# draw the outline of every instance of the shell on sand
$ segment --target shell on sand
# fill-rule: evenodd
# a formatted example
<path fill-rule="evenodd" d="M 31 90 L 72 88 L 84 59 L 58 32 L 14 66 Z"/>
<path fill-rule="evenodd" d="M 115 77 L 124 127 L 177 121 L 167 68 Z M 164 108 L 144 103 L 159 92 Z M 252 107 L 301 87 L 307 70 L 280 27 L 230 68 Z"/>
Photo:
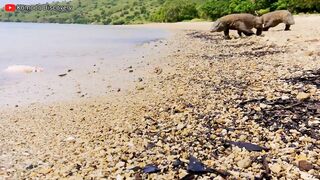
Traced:
<path fill-rule="evenodd" d="M 11 73 L 27 73 L 38 72 L 42 72 L 43 70 L 44 69 L 40 67 L 36 67 L 24 65 L 14 65 L 7 67 L 4 71 L 4 72 Z"/>

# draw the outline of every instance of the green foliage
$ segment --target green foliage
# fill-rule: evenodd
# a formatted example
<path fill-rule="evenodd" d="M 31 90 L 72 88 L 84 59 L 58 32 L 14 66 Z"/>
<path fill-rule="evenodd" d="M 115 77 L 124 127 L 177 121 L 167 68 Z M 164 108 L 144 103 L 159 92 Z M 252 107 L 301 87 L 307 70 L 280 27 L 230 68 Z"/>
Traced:
<path fill-rule="evenodd" d="M 313 13 L 320 12 L 320 4 L 319 0 L 74 0 L 70 1 L 58 1 L 49 4 L 52 5 L 70 5 L 74 9 L 70 12 L 37 11 L 8 13 L 1 9 L 0 12 L 0 21 L 23 22 L 38 22 L 61 23 L 77 23 L 86 24 L 90 23 L 101 24 L 128 24 L 145 23 L 150 21 L 161 22 L 169 22 L 186 21 L 194 19 L 211 19 L 213 20 L 225 15 L 233 13 L 256 13 L 260 15 L 272 11 L 279 9 L 287 9 L 294 13 L 304 12 L 305 13 Z"/>
<path fill-rule="evenodd" d="M 200 17 L 205 18 L 216 19 L 222 16 L 233 13 L 254 13 L 254 12 L 256 8 L 255 3 L 252 2 L 252 0 L 208 0 L 208 1 L 203 4 L 203 5 L 199 7 L 200 15 Z"/>
<path fill-rule="evenodd" d="M 167 0 L 159 10 L 155 13 L 151 17 L 153 21 L 162 22 L 175 22 L 185 20 L 189 20 L 194 18 L 198 16 L 198 13 L 196 7 L 196 3 L 190 0 Z"/>
<path fill-rule="evenodd" d="M 208 0 L 208 1 L 203 4 L 203 5 L 199 7 L 199 11 L 200 17 L 208 19 L 208 18 L 215 19 L 219 18 L 220 17 L 231 13 L 230 9 L 229 8 L 229 1 L 223 0 Z"/>
<path fill-rule="evenodd" d="M 295 12 L 320 12 L 320 4 L 319 0 L 284 0 L 280 0 L 274 3 L 274 7 L 275 5 L 277 8 L 278 9 L 288 9 Z"/>
<path fill-rule="evenodd" d="M 72 1 L 58 1 L 50 4 L 68 5 L 72 6 L 72 11 L 70 12 L 37 11 L 26 12 L 10 13 L 5 12 L 1 9 L 0 21 L 8 21 L 37 22 L 65 23 L 76 23 L 87 24 L 91 23 L 104 24 L 127 24 L 144 23 L 150 21 L 150 14 L 152 14 L 163 4 L 165 0 L 74 0 Z"/>
<path fill-rule="evenodd" d="M 257 13 L 258 15 L 262 15 L 270 12 L 270 8 L 266 8 L 268 9 L 261 9 L 257 11 Z"/>

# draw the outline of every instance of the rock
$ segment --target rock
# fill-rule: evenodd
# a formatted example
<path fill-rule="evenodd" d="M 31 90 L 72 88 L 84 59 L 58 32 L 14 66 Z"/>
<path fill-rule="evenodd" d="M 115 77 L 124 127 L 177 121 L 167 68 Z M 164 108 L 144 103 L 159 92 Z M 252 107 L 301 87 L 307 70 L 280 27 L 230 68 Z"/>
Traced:
<path fill-rule="evenodd" d="M 116 177 L 116 180 L 123 180 L 123 178 L 119 173 Z"/>
<path fill-rule="evenodd" d="M 268 105 L 261 103 L 260 104 L 260 108 L 263 109 L 267 108 L 268 106 Z"/>
<path fill-rule="evenodd" d="M 290 97 L 286 95 L 282 95 L 281 98 L 282 100 L 286 100 L 290 99 Z"/>
<path fill-rule="evenodd" d="M 173 167 L 177 168 L 183 164 L 183 163 L 180 159 L 176 159 L 173 163 Z"/>
<path fill-rule="evenodd" d="M 306 172 L 301 171 L 303 172 L 299 173 L 301 174 L 300 178 L 301 176 L 301 179 L 306 180 L 315 180 L 316 178 L 310 174 Z"/>
<path fill-rule="evenodd" d="M 57 76 L 62 77 L 63 77 L 67 75 L 65 72 L 64 74 L 60 74 Z"/>
<path fill-rule="evenodd" d="M 280 173 L 280 172 L 282 169 L 281 165 L 277 163 L 269 165 L 270 169 L 272 172 L 277 174 Z"/>
<path fill-rule="evenodd" d="M 28 165 L 27 165 L 25 169 L 28 170 L 30 170 L 37 167 L 36 165 L 30 164 Z"/>
<path fill-rule="evenodd" d="M 143 168 L 143 172 L 148 174 L 152 173 L 156 173 L 160 171 L 160 169 L 155 165 L 150 164 L 148 165 Z"/>
<path fill-rule="evenodd" d="M 181 123 L 179 125 L 178 123 L 177 130 L 180 130 L 184 128 L 185 126 L 185 124 Z"/>
<path fill-rule="evenodd" d="M 298 93 L 299 94 L 295 97 L 299 100 L 302 101 L 307 99 L 310 98 L 311 94 L 302 92 Z"/>
<path fill-rule="evenodd" d="M 53 169 L 51 168 L 43 168 L 38 171 L 40 174 L 44 174 L 45 175 L 50 173 Z"/>
<path fill-rule="evenodd" d="M 250 157 L 247 157 L 243 159 L 239 161 L 238 160 L 237 166 L 244 169 L 250 167 L 250 166 L 252 163 L 252 161 Z"/>
<path fill-rule="evenodd" d="M 144 80 L 142 78 L 138 78 L 138 82 L 142 82 Z"/>
<path fill-rule="evenodd" d="M 134 70 L 130 69 L 129 72 L 132 73 L 133 71 Z"/>
<path fill-rule="evenodd" d="M 239 142 L 229 141 L 230 144 L 237 146 L 240 148 L 244 148 L 249 151 L 268 151 L 269 149 L 265 147 L 264 147 L 254 144 L 246 142 L 241 142 L 241 141 Z"/>
<path fill-rule="evenodd" d="M 187 169 L 188 172 L 195 173 L 195 174 L 200 173 L 206 173 L 210 171 L 210 169 L 209 169 L 201 162 L 193 156 L 190 156 L 189 163 Z"/>
<path fill-rule="evenodd" d="M 144 87 L 142 86 L 136 86 L 136 89 L 139 90 L 144 90 Z"/>
<path fill-rule="evenodd" d="M 154 70 L 154 74 L 155 73 L 158 75 L 162 73 L 162 69 L 158 67 L 157 66 Z"/>
<path fill-rule="evenodd" d="M 312 169 L 313 169 L 313 165 L 307 161 L 305 160 L 301 160 L 298 162 L 298 166 L 301 171 L 308 171 Z"/>
<path fill-rule="evenodd" d="M 62 141 L 69 142 L 76 142 L 76 138 L 72 136 L 70 136 L 65 139 Z"/>
<path fill-rule="evenodd" d="M 117 163 L 116 166 L 118 168 L 124 167 L 125 166 L 125 162 L 121 161 Z"/>

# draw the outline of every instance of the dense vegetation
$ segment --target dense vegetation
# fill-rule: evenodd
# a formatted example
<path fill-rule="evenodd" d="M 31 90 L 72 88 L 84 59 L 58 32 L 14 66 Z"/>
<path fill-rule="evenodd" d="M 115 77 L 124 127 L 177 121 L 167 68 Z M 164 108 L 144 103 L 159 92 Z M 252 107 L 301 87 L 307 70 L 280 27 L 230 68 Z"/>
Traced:
<path fill-rule="evenodd" d="M 70 12 L 39 11 L 24 12 L 18 11 L 11 13 L 7 13 L 2 10 L 0 17 L 1 21 L 30 22 L 38 22 L 61 23 L 71 23 L 86 24 L 90 23 L 97 24 L 117 24 L 142 23 L 146 22 L 150 19 L 150 15 L 158 9 L 164 2 L 164 0 L 74 0 L 66 2 L 52 3 L 50 5 L 68 5 L 72 7 L 72 11 Z"/>
<path fill-rule="evenodd" d="M 55 2 L 50 5 L 69 5 L 73 8 L 71 12 L 36 11 L 26 12 L 17 11 L 14 13 L 7 13 L 1 10 L 0 21 L 31 22 L 69 23 L 75 23 L 86 24 L 90 23 L 99 24 L 124 24 L 143 23 L 152 21 L 155 22 L 174 22 L 194 19 L 196 18 L 213 20 L 224 15 L 232 13 L 242 13 L 242 12 L 263 14 L 267 12 L 279 9 L 287 9 L 294 13 L 298 13 L 302 12 L 307 13 L 311 13 L 320 12 L 320 4 L 319 0 L 74 0 L 67 2 Z"/>

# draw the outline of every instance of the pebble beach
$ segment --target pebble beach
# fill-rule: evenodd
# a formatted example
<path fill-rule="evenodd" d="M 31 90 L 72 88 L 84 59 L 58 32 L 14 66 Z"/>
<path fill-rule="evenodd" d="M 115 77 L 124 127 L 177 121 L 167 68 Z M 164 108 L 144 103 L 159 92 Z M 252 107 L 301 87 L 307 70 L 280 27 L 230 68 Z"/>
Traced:
<path fill-rule="evenodd" d="M 262 36 L 238 37 L 235 31 L 231 33 L 232 40 L 225 40 L 222 33 L 209 33 L 210 23 L 183 23 L 139 25 L 149 27 L 168 29 L 174 34 L 169 38 L 143 45 L 150 46 L 158 53 L 164 45 L 166 50 L 160 57 L 153 54 L 143 57 L 145 65 L 133 65 L 132 74 L 139 72 L 139 78 L 134 82 L 134 86 L 125 91 L 119 90 L 103 96 L 57 102 L 46 104 L 37 103 L 26 106 L 2 108 L 0 112 L 0 179 L 186 179 L 320 179 L 320 173 L 320 36 L 320 15 L 295 15 L 296 24 L 291 27 L 292 31 L 283 31 L 284 26 L 280 25 L 265 32 Z"/>

